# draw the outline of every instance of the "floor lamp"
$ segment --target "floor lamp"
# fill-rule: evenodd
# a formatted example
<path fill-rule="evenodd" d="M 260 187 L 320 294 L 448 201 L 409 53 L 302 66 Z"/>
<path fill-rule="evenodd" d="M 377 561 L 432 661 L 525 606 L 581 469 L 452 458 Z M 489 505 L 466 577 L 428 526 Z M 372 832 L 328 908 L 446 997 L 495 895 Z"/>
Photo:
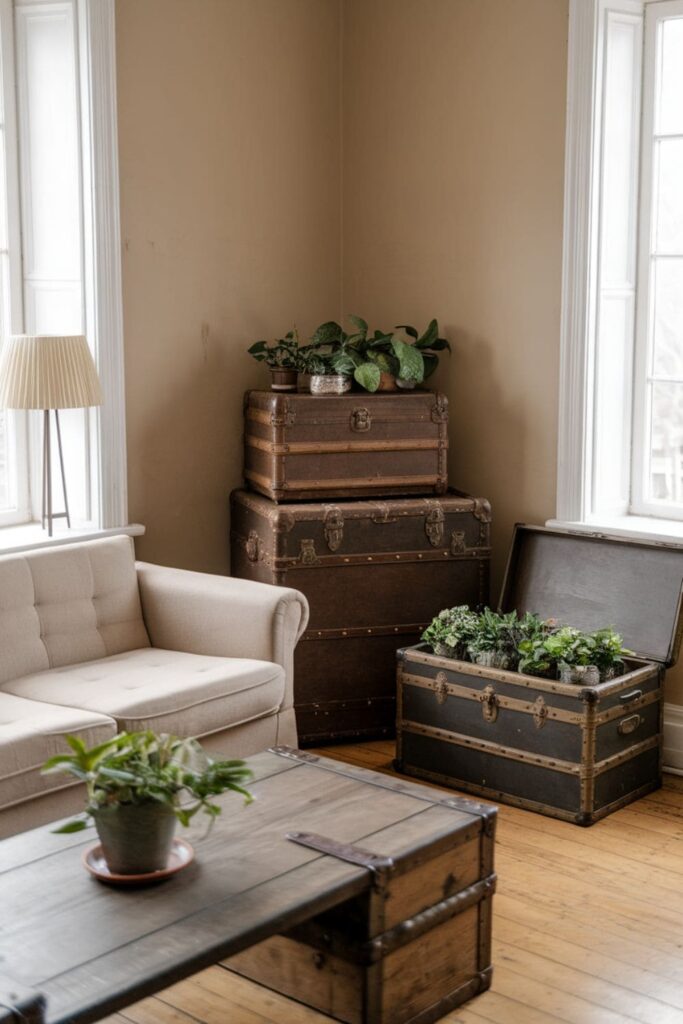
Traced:
<path fill-rule="evenodd" d="M 43 416 L 42 526 L 52 536 L 54 519 L 66 518 L 69 529 L 71 525 L 69 512 L 59 416 L 59 410 L 102 405 L 102 391 L 94 361 L 85 336 L 18 335 L 7 338 L 3 343 L 0 353 L 0 409 L 42 410 Z M 54 412 L 64 505 L 64 512 L 53 513 L 52 498 L 52 473 L 51 412 Z"/>

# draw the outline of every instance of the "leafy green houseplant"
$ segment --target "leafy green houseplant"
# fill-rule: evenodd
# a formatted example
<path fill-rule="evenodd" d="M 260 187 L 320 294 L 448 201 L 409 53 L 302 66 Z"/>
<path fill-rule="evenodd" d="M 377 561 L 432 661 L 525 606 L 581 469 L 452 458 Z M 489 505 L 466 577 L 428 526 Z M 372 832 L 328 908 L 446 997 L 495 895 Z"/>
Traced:
<path fill-rule="evenodd" d="M 474 636 L 478 625 L 478 616 L 465 605 L 442 610 L 422 634 L 422 640 L 430 645 L 435 654 L 446 657 L 462 659 L 466 656 L 468 644 Z"/>
<path fill-rule="evenodd" d="M 517 638 L 516 634 L 517 616 L 515 611 L 505 614 L 499 614 L 487 608 L 481 613 L 476 631 L 467 646 L 468 654 L 473 662 L 482 666 L 498 668 L 509 668 L 516 659 Z"/>
<path fill-rule="evenodd" d="M 368 324 L 360 318 L 354 316 L 353 321 L 358 330 L 351 346 L 355 363 L 354 378 L 366 391 L 391 390 L 395 388 L 412 388 L 424 382 L 434 371 L 438 364 L 438 352 L 444 350 L 450 351 L 449 341 L 439 336 L 438 320 L 433 319 L 421 336 L 413 325 L 399 325 L 391 332 L 376 330 L 372 336 L 368 336 Z"/>
<path fill-rule="evenodd" d="M 357 316 L 349 316 L 352 331 L 346 332 L 337 322 L 329 321 L 319 326 L 311 337 L 309 344 L 300 350 L 300 368 L 311 375 L 311 390 L 318 393 L 332 390 L 331 377 L 339 380 L 335 390 L 348 390 L 352 379 L 365 390 L 372 392 L 402 388 L 412 388 L 424 382 L 437 367 L 439 351 L 451 349 L 448 340 L 439 337 L 438 321 L 432 320 L 422 336 L 412 325 L 400 325 L 390 332 L 376 330 L 370 335 L 367 321 Z"/>
<path fill-rule="evenodd" d="M 300 370 L 310 375 L 310 389 L 313 394 L 336 393 L 343 393 L 351 389 L 355 364 L 349 350 L 349 341 L 352 337 L 336 321 L 328 321 L 316 328 L 308 344 L 300 349 Z"/>
<path fill-rule="evenodd" d="M 57 832 L 68 833 L 80 831 L 94 821 L 109 870 L 117 874 L 144 874 L 165 869 L 178 821 L 186 827 L 198 812 L 206 813 L 211 823 L 222 811 L 215 798 L 227 791 L 239 793 L 248 804 L 252 798 L 245 786 L 252 773 L 242 760 L 212 760 L 195 740 L 144 731 L 129 733 L 125 732 L 89 750 L 77 736 L 65 737 L 73 753 L 58 755 L 47 761 L 43 768 L 44 773 L 66 772 L 86 784 L 87 800 L 84 815 L 62 826 Z"/>
<path fill-rule="evenodd" d="M 271 389 L 277 391 L 294 391 L 297 387 L 298 374 L 301 366 L 301 358 L 298 332 L 295 327 L 281 339 L 277 339 L 271 343 L 265 340 L 256 341 L 247 351 L 258 361 L 266 364 L 271 371 Z"/>

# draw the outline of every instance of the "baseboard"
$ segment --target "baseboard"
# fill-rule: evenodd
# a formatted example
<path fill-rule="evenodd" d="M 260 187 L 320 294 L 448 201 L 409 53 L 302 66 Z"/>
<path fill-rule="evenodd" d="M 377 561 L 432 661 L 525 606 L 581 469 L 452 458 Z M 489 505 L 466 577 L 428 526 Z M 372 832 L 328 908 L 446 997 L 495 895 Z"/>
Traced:
<path fill-rule="evenodd" d="M 683 775 L 683 706 L 665 702 L 664 706 L 663 741 L 663 764 L 664 770 L 675 774 Z"/>

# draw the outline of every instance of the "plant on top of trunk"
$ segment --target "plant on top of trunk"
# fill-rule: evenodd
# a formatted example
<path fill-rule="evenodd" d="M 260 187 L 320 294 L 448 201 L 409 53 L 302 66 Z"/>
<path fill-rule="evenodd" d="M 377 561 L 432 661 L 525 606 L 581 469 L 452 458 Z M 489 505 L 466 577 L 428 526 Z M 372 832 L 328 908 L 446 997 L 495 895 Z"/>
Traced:
<path fill-rule="evenodd" d="M 450 351 L 450 345 L 447 339 L 440 337 L 437 319 L 433 319 L 421 336 L 413 325 L 397 325 L 390 333 L 377 330 L 369 338 L 367 322 L 358 317 L 351 317 L 357 329 L 352 348 L 357 355 L 357 361 L 354 373 L 355 380 L 367 391 L 374 392 L 379 389 L 384 375 L 394 378 L 399 386 L 412 387 L 425 381 L 434 371 L 438 364 L 438 352 L 444 350 Z"/>
<path fill-rule="evenodd" d="M 247 351 L 259 362 L 263 362 L 271 369 L 278 369 L 299 371 L 301 362 L 298 331 L 295 327 L 282 338 L 269 342 L 265 340 L 260 340 L 253 343 Z"/>

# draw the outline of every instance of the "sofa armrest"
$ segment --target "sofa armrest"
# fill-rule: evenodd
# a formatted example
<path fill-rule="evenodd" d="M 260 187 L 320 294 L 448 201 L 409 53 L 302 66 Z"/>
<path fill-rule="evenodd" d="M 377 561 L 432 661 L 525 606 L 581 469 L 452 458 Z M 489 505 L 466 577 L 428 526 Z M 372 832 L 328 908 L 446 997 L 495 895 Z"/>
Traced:
<path fill-rule="evenodd" d="M 307 599 L 297 590 L 252 581 L 171 568 L 137 562 L 136 566 L 144 620 L 153 647 L 214 656 L 248 658 L 274 662 L 283 666 L 286 676 L 286 689 L 282 710 L 293 705 L 293 655 L 296 644 L 306 628 L 309 612 Z"/>

